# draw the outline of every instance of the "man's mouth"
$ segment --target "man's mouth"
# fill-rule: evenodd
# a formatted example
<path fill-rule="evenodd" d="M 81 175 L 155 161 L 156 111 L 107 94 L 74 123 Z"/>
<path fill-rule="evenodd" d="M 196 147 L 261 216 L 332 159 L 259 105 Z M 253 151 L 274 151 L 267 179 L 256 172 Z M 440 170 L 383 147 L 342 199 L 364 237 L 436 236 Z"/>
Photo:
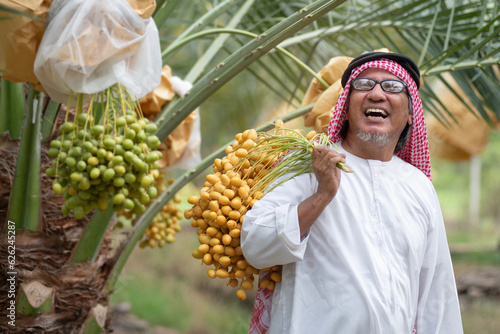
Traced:
<path fill-rule="evenodd" d="M 378 118 L 385 118 L 389 115 L 388 114 L 385 110 L 381 109 L 374 109 L 370 108 L 365 111 L 365 116 L 371 118 L 369 117 L 373 118 L 377 117 Z"/>

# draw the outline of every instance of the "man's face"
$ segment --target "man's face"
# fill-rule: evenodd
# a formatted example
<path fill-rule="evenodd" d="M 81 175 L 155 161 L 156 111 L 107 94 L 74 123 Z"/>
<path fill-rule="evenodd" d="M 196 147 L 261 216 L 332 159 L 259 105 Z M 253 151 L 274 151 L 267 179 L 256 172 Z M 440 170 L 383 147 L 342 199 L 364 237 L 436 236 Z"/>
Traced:
<path fill-rule="evenodd" d="M 381 143 L 395 145 L 401 133 L 407 124 L 411 124 L 411 117 L 409 114 L 407 87 L 400 93 L 391 93 L 383 91 L 379 83 L 371 91 L 358 91 L 351 87 L 347 114 L 346 118 L 349 122 L 347 137 L 356 136 L 366 141 L 373 141 L 377 140 Z M 363 71 L 357 78 L 369 78 L 379 81 L 391 79 L 402 81 L 391 73 L 383 69 L 371 68 Z"/>

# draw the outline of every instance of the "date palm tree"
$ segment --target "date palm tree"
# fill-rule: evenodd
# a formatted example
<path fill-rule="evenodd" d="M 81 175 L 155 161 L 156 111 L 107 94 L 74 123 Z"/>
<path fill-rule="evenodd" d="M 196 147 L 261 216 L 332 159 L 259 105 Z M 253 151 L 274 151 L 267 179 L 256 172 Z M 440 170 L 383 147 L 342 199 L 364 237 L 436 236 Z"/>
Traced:
<path fill-rule="evenodd" d="M 444 104 L 432 88 L 434 81 L 450 85 L 442 75 L 450 73 L 472 104 L 468 109 L 492 124 L 491 110 L 500 117 L 500 90 L 498 66 L 500 59 L 500 37 L 499 2 L 494 0 L 380 0 L 376 1 L 354 0 L 300 0 L 292 2 L 243 0 L 203 1 L 158 0 L 154 18 L 160 34 L 163 63 L 169 65 L 176 75 L 194 84 L 188 96 L 169 102 L 157 117 L 157 136 L 163 141 L 196 107 L 206 105 L 210 98 L 222 91 L 237 100 L 230 109 L 201 110 L 212 115 L 206 118 L 204 141 L 211 137 L 228 138 L 235 133 L 235 121 L 240 130 L 256 126 L 255 119 L 266 120 L 265 106 L 238 100 L 238 92 L 245 91 L 244 97 L 262 101 L 283 101 L 294 111 L 279 117 L 285 121 L 305 115 L 312 106 L 300 107 L 300 102 L 312 78 L 334 56 L 356 56 L 363 52 L 385 47 L 395 52 L 405 53 L 418 62 L 425 84 L 420 92 L 425 110 L 446 122 L 448 110 L 441 108 Z M 119 280 L 121 270 L 152 219 L 175 194 L 213 163 L 214 158 L 224 155 L 224 146 L 210 152 L 197 167 L 181 176 L 140 215 L 124 241 L 113 250 L 107 237 L 116 219 L 112 210 L 98 211 L 79 220 L 59 214 L 61 198 L 51 193 L 50 182 L 42 171 L 48 162 L 47 149 L 61 107 L 44 94 L 29 87 L 25 95 L 23 84 L 15 84 L 2 79 L 0 102 L 0 130 L 9 132 L 11 139 L 4 139 L 0 147 L 2 151 L 0 204 L 2 235 L 0 246 L 2 250 L 13 249 L 6 236 L 12 225 L 15 232 L 16 308 L 15 327 L 1 324 L 2 328 L 12 333 L 33 331 L 75 333 L 83 330 L 87 333 L 98 333 L 109 326 L 109 318 L 106 314 L 109 297 Z M 2 309 L 6 310 L 11 300 L 3 295 L 0 299 Z M 1 275 L 10 271 L 2 254 Z M 2 278 L 0 289 L 7 292 L 10 284 Z"/>

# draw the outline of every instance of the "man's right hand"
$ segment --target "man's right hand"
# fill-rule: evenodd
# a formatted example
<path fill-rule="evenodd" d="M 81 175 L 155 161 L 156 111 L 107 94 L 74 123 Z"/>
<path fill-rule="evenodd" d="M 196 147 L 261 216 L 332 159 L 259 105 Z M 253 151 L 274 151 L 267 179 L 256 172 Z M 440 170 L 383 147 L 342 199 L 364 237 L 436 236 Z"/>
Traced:
<path fill-rule="evenodd" d="M 340 154 L 333 150 L 326 147 L 317 146 L 313 148 L 313 161 L 312 166 L 318 182 L 318 188 L 317 192 L 300 203 L 298 207 L 298 216 L 300 229 L 300 233 L 302 237 L 306 235 L 310 228 L 336 194 L 340 184 L 341 170 L 335 166 L 339 162 L 345 162 L 345 155 Z"/>
<path fill-rule="evenodd" d="M 312 166 L 318 182 L 318 187 L 317 194 L 324 200 L 330 201 L 335 196 L 340 185 L 341 171 L 336 165 L 337 163 L 341 162 L 345 163 L 345 155 L 337 152 L 329 148 L 321 146 L 315 146 L 312 153 L 313 159 Z"/>

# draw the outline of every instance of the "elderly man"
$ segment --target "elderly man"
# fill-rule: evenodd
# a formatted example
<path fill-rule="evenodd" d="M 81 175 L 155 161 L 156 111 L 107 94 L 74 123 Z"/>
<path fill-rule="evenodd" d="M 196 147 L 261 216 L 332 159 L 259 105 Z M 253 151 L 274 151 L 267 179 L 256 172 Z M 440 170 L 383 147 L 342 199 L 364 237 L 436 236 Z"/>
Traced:
<path fill-rule="evenodd" d="M 418 90 L 420 79 L 418 67 L 411 59 L 403 55 L 381 52 L 362 54 L 352 61 L 342 77 L 343 91 L 334 109 L 328 134 L 337 145 L 337 151 L 326 147 L 315 147 L 313 154 L 313 173 L 293 178 L 265 195 L 245 216 L 241 239 L 243 252 L 247 260 L 257 269 L 282 264 L 282 282 L 277 284 L 273 295 L 262 295 L 260 291 L 256 301 L 250 332 L 257 333 L 283 333 L 399 334 L 417 332 L 421 334 L 458 334 L 463 332 L 455 282 L 440 206 L 430 179 L 430 162 L 424 118 Z M 344 161 L 355 170 L 353 174 L 343 174 L 335 165 Z"/>

